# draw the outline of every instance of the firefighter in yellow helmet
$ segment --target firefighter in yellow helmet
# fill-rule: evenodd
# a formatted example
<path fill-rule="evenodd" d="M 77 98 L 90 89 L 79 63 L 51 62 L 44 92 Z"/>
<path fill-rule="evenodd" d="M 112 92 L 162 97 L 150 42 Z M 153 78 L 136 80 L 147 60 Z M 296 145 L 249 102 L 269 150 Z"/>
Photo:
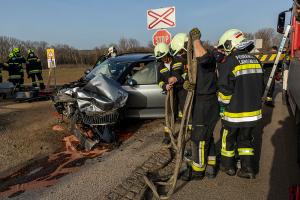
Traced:
<path fill-rule="evenodd" d="M 221 106 L 220 111 L 220 115 L 222 116 L 221 145 L 221 170 L 231 176 L 236 175 L 236 157 L 239 156 L 241 163 L 241 168 L 237 174 L 239 177 L 251 179 L 255 177 L 254 154 L 255 156 L 254 147 L 253 134 L 258 123 L 262 118 L 262 106 L 263 84 L 263 71 L 260 63 L 257 58 L 249 53 L 254 47 L 253 41 L 246 40 L 243 32 L 237 29 L 230 29 L 223 34 L 219 39 L 218 48 L 226 53 L 225 61 L 219 65 L 218 98 Z"/>
<path fill-rule="evenodd" d="M 168 45 L 164 43 L 158 43 L 155 48 L 154 51 L 155 57 L 159 64 L 158 67 L 158 84 L 162 89 L 165 92 L 167 92 L 173 88 L 174 100 L 174 112 L 175 116 L 178 116 L 178 103 L 179 105 L 180 110 L 183 110 L 186 93 L 184 89 L 183 88 L 183 84 L 184 80 L 182 76 L 184 72 L 184 68 L 183 63 L 179 60 L 175 58 L 170 54 Z M 165 132 L 165 136 L 163 142 L 164 143 L 166 144 L 170 143 L 170 140 L 168 132 L 169 131 L 167 127 L 165 127 L 164 132 Z"/>
<path fill-rule="evenodd" d="M 8 71 L 8 81 L 12 83 L 18 88 L 22 89 L 23 88 L 23 84 L 22 73 L 23 75 L 22 68 L 22 62 L 13 52 L 9 53 L 9 54 L 7 62 L 4 63 L 4 65 L 3 69 L 7 71 Z"/>
<path fill-rule="evenodd" d="M 30 78 L 31 78 L 33 87 L 37 87 L 38 86 L 37 82 L 38 83 L 41 90 L 45 89 L 45 87 L 42 75 L 42 65 L 40 60 L 36 55 L 32 49 L 29 49 L 28 52 L 26 66 L 26 71 L 29 79 Z"/>
<path fill-rule="evenodd" d="M 14 47 L 12 53 L 13 51 L 15 61 L 14 62 L 19 65 L 19 72 L 21 76 L 20 85 L 20 89 L 24 89 L 24 68 L 23 64 L 27 63 L 26 62 L 26 59 L 21 55 L 21 51 L 20 48 L 16 47 Z"/>
<path fill-rule="evenodd" d="M 195 90 L 195 94 L 192 113 L 192 130 L 191 134 L 192 150 L 192 162 L 181 178 L 184 180 L 198 179 L 202 179 L 205 175 L 209 178 L 214 178 L 216 175 L 216 171 L 215 167 L 216 163 L 216 157 L 213 133 L 215 126 L 219 118 L 219 106 L 216 94 L 217 90 L 216 61 L 212 52 L 204 48 L 200 40 L 201 34 L 198 28 L 194 28 L 189 33 L 191 37 L 193 45 L 193 52 L 197 59 L 197 81 L 195 86 L 191 85 L 188 80 L 188 76 L 186 76 L 184 87 L 187 90 Z M 187 51 L 188 35 L 184 33 L 177 33 L 171 41 L 171 52 L 173 56 L 179 56 L 183 59 L 187 60 Z"/>

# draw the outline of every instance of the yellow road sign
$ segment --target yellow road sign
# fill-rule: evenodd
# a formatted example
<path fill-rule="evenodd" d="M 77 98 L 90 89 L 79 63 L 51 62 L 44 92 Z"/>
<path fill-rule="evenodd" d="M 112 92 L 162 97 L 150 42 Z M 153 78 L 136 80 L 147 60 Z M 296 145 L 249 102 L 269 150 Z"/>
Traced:
<path fill-rule="evenodd" d="M 48 50 L 47 48 L 47 59 L 50 60 L 55 60 L 54 49 L 53 48 L 49 48 Z"/>
<path fill-rule="evenodd" d="M 48 68 L 56 68 L 56 64 L 55 59 L 54 49 L 53 48 L 49 48 L 48 50 L 47 48 L 47 54 Z"/>

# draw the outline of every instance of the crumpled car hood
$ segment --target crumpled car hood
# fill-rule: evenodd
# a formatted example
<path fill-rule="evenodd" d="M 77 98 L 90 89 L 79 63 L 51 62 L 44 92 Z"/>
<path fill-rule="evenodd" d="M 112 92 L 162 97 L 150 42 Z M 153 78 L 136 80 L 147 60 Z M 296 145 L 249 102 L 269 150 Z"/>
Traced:
<path fill-rule="evenodd" d="M 80 88 L 76 91 L 76 96 L 79 108 L 81 112 L 89 113 L 92 112 L 105 112 L 112 111 L 125 106 L 128 97 L 128 93 L 122 89 L 121 85 L 115 81 L 103 75 L 98 75 L 88 82 L 84 87 Z"/>
<path fill-rule="evenodd" d="M 93 78 L 88 83 L 81 87 L 65 88 L 59 91 L 60 97 L 62 97 L 65 95 L 72 97 L 72 99 L 76 101 L 78 106 L 78 109 L 82 112 L 88 115 L 103 114 L 109 112 L 114 111 L 124 106 L 125 106 L 128 97 L 128 93 L 123 89 L 119 83 L 105 76 L 100 74 Z"/>

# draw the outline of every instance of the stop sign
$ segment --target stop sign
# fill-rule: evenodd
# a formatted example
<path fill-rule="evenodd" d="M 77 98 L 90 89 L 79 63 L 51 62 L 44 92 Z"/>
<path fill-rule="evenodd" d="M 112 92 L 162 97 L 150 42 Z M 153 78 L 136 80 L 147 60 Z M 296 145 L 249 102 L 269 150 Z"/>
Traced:
<path fill-rule="evenodd" d="M 169 45 L 171 41 L 171 33 L 165 29 L 161 29 L 161 30 L 156 31 L 153 36 L 152 39 L 153 45 L 155 46 L 159 43 L 165 43 Z"/>

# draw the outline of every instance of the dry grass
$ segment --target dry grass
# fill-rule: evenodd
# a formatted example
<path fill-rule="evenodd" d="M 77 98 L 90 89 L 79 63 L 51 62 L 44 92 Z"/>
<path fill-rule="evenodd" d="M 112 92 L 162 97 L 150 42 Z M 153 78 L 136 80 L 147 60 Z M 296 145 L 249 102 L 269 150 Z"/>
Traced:
<path fill-rule="evenodd" d="M 83 75 L 85 70 L 89 68 L 88 66 L 76 65 L 70 65 L 66 66 L 58 66 L 55 71 L 57 85 L 61 85 L 67 83 L 77 80 Z M 47 69 L 45 70 L 43 70 L 43 78 L 46 84 L 47 84 L 47 82 L 49 74 L 49 70 Z M 25 83 L 26 85 L 30 85 L 31 83 L 31 79 L 29 79 L 28 80 L 27 75 L 25 72 Z M 3 80 L 6 81 L 8 76 L 8 75 L 7 71 L 3 71 Z M 54 79 L 52 79 L 51 82 L 52 86 L 54 83 Z M 54 74 L 53 70 L 52 73 L 53 74 Z"/>

